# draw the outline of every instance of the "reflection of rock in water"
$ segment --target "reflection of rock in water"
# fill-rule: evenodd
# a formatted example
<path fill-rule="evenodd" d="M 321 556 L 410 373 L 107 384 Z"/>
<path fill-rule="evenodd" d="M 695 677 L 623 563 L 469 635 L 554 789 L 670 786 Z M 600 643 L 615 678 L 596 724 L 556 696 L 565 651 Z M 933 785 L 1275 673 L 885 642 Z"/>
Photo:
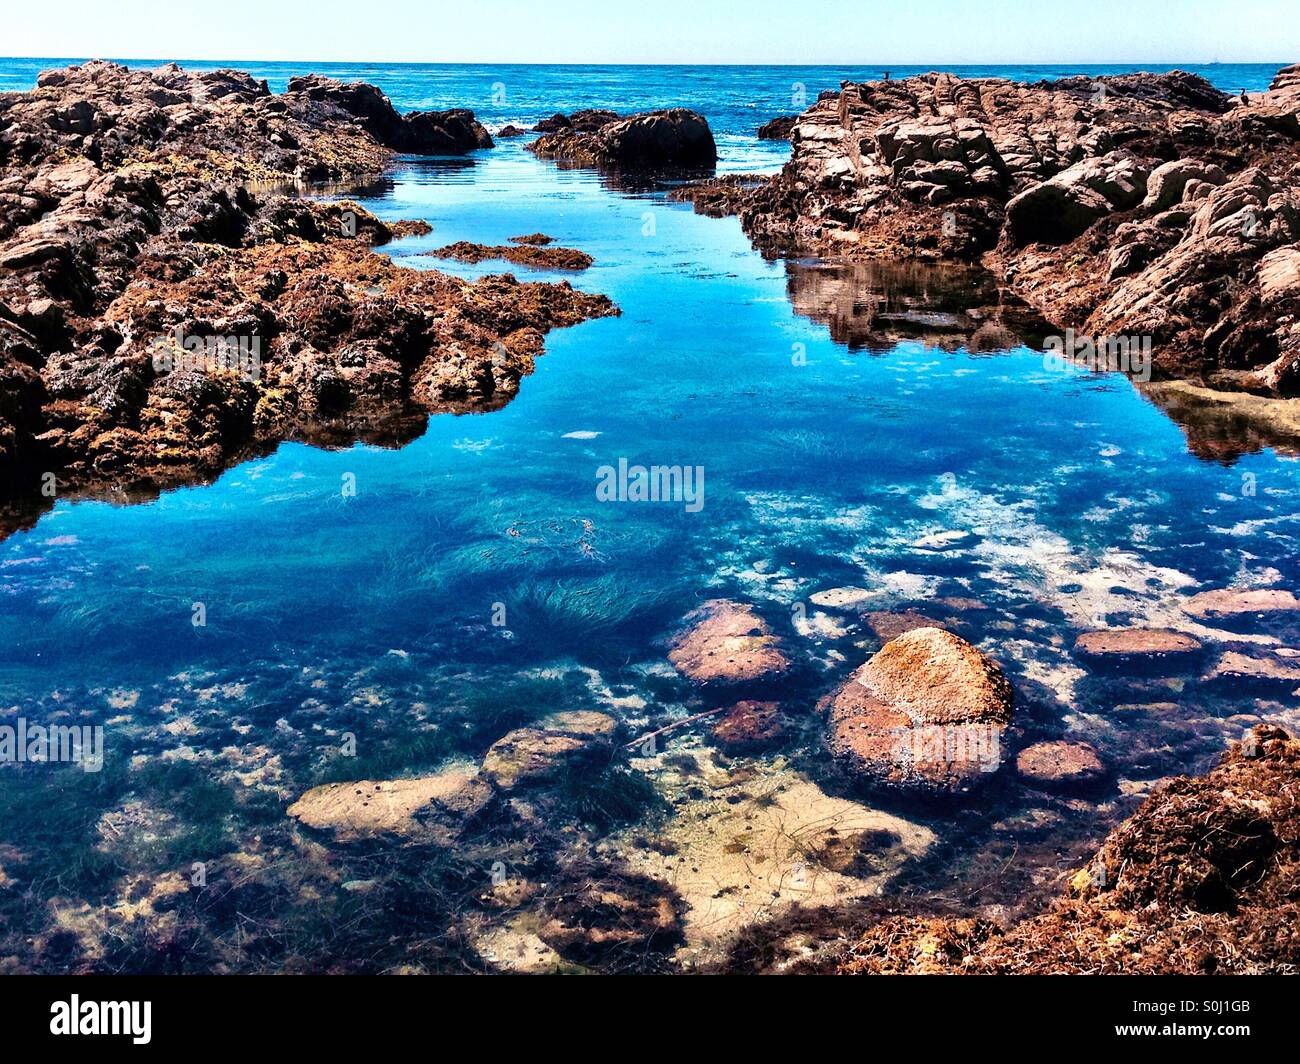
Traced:
<path fill-rule="evenodd" d="M 852 349 L 884 354 L 901 341 L 917 341 L 946 350 L 999 351 L 1025 346 L 1040 346 L 1049 329 L 1026 307 L 1001 293 L 991 274 L 977 269 L 910 262 L 816 263 L 787 261 L 787 289 L 796 313 L 829 326 L 832 338 Z"/>
<path fill-rule="evenodd" d="M 1140 386 L 1141 393 L 1184 430 L 1190 452 L 1201 458 L 1230 464 L 1243 455 L 1270 448 L 1287 455 L 1300 454 L 1300 399 L 1276 399 L 1235 392 L 1227 393 L 1204 388 L 1188 382 L 1170 381 Z"/>

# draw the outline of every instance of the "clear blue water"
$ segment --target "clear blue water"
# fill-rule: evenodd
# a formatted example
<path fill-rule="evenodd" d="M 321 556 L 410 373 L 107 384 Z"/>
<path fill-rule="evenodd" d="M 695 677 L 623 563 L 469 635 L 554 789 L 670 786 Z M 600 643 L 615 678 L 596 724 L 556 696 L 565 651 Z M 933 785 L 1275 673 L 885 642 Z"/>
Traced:
<path fill-rule="evenodd" d="M 514 403 L 490 415 L 433 417 L 421 437 L 397 451 L 359 445 L 334 453 L 292 443 L 229 471 L 213 485 L 174 491 L 143 505 L 69 500 L 0 544 L 0 705 L 28 715 L 110 723 L 108 759 L 191 757 L 224 786 L 263 788 L 278 802 L 315 781 L 335 730 L 350 727 L 381 741 L 533 675 L 569 675 L 548 697 L 602 704 L 598 688 L 644 697 L 647 708 L 622 710 L 633 728 L 703 705 L 665 670 L 662 639 L 699 599 L 722 595 L 757 603 L 803 666 L 786 693 L 799 712 L 878 646 L 869 632 L 802 634 L 791 618 L 819 590 L 848 584 L 877 591 L 874 607 L 952 614 L 938 599 L 979 599 L 959 629 L 1008 666 L 1025 699 L 1027 729 L 1088 739 L 1136 780 L 1200 766 L 1221 746 L 1233 714 L 1293 714 L 1294 701 L 1160 685 L 1124 695 L 1125 701 L 1186 701 L 1190 718 L 1224 722 L 1137 738 L 1109 708 L 1119 696 L 1087 677 L 1068 652 L 1076 631 L 1102 623 L 1168 623 L 1183 597 L 1202 587 L 1296 579 L 1300 544 L 1300 489 L 1294 459 L 1265 448 L 1228 464 L 1193 457 L 1182 430 L 1119 376 L 1045 370 L 1042 355 L 1024 346 L 979 353 L 902 340 L 880 355 L 832 338 L 825 321 L 845 309 L 814 264 L 767 261 L 750 247 L 735 219 L 707 219 L 657 193 L 621 194 L 592 174 L 536 161 L 516 139 L 458 162 L 410 160 L 365 202 L 384 218 L 427 218 L 435 232 L 387 249 L 399 262 L 475 276 L 501 268 L 429 261 L 421 252 L 456 239 L 494 244 L 537 230 L 596 258 L 578 277 L 530 273 L 610 295 L 623 315 L 556 332 Z M 806 82 L 809 93 L 878 71 L 822 68 L 699 68 L 321 67 L 324 72 L 378 82 L 402 108 L 470 105 L 491 125 L 587 106 L 700 108 L 720 133 L 724 169 L 775 168 L 788 147 L 757 142 L 752 128 L 789 108 L 789 83 Z M 622 457 L 645 464 L 703 466 L 704 508 L 597 502 L 597 469 Z M 1274 68 L 1221 66 L 1201 70 L 1223 88 L 1263 88 Z M 940 556 L 909 545 L 943 528 L 975 531 L 975 544 Z M 23 88 L 47 62 L 0 61 L 0 87 Z M 291 70 L 283 65 L 236 64 L 281 87 Z M 1036 79 L 1076 70 L 1001 68 L 973 71 Z M 849 300 L 858 311 L 880 295 L 865 286 Z M 231 771 L 267 770 L 258 782 L 235 782 Z M 206 605 L 206 627 L 191 624 L 193 603 Z M 500 81 L 509 102 L 493 107 L 490 86 Z M 356 497 L 340 492 L 346 474 L 356 475 Z"/>

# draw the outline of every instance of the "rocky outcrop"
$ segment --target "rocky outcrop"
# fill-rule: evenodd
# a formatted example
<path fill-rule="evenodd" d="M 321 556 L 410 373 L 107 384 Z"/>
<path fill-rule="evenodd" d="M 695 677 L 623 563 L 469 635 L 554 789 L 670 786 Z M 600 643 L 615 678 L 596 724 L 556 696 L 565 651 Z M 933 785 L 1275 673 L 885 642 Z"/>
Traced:
<path fill-rule="evenodd" d="M 317 74 L 290 78 L 285 95 L 300 97 L 341 110 L 351 116 L 377 141 L 397 151 L 428 155 L 460 155 L 476 149 L 493 147 L 492 137 L 468 109 L 399 114 L 385 95 L 375 86 L 362 82 L 345 83 Z"/>
<path fill-rule="evenodd" d="M 679 671 L 693 682 L 733 684 L 745 683 L 778 676 L 789 668 L 790 662 L 767 623 L 749 605 L 721 599 L 707 601 L 685 619 L 685 629 L 670 644 L 668 659 Z"/>
<path fill-rule="evenodd" d="M 871 786 L 948 797 L 967 791 L 1001 767 L 1004 734 L 1013 716 L 1013 691 L 1001 668 L 960 637 L 932 626 L 911 629 L 888 643 L 864 665 L 831 698 L 827 714 L 827 744 L 833 756 L 855 778 Z"/>
<path fill-rule="evenodd" d="M 1158 788 L 1129 820 L 1112 832 L 1091 862 L 1073 877 L 1068 894 L 1049 912 L 1004 929 L 986 920 L 917 916 L 884 918 L 860 937 L 837 966 L 843 973 L 1088 974 L 1282 974 L 1294 971 L 1300 913 L 1300 744 L 1276 727 L 1259 726 L 1204 778 L 1174 778 Z"/>
<path fill-rule="evenodd" d="M 760 126 L 757 131 L 758 139 L 777 140 L 786 140 L 790 139 L 794 126 L 798 120 L 797 116 L 779 116 Z"/>
<path fill-rule="evenodd" d="M 700 115 L 682 107 L 624 117 L 608 112 L 579 112 L 569 118 L 559 115 L 536 127 L 544 133 L 527 148 L 541 158 L 560 160 L 578 166 L 612 169 L 692 169 L 711 168 L 717 161 L 716 147 L 708 122 Z"/>
<path fill-rule="evenodd" d="M 865 260 L 910 258 L 981 260 L 1007 288 L 1058 327 L 1091 336 L 1150 336 L 1155 375 L 1274 395 L 1300 393 L 1300 87 L 1291 67 L 1278 76 L 1269 92 L 1241 105 L 1199 77 L 1180 72 L 1021 84 L 997 78 L 965 80 L 939 72 L 888 82 L 847 83 L 797 117 L 792 134 L 792 161 L 757 189 L 709 182 L 679 192 L 710 212 L 732 211 L 760 246 Z"/>
<path fill-rule="evenodd" d="M 469 263 L 475 263 L 497 259 L 528 267 L 574 271 L 584 270 L 593 264 L 591 255 L 575 249 L 550 246 L 539 246 L 529 243 L 491 246 L 463 241 L 428 252 L 432 258 L 450 258 Z"/>
<path fill-rule="evenodd" d="M 354 204 L 302 200 L 292 195 L 296 183 L 378 172 L 400 151 L 462 151 L 486 142 L 469 111 L 399 115 L 376 88 L 315 77 L 297 79 L 283 96 L 237 71 L 189 73 L 173 64 L 150 72 L 96 62 L 42 74 L 33 92 L 0 94 L 0 478 L 8 503 L 36 509 L 69 490 L 149 490 L 214 476 L 228 465 L 290 437 L 335 446 L 360 438 L 391 444 L 417 435 L 428 412 L 490 409 L 507 403 L 541 351 L 546 330 L 617 312 L 608 300 L 559 285 L 521 284 L 509 275 L 470 282 L 396 266 L 371 248 L 424 223 L 385 224 Z"/>

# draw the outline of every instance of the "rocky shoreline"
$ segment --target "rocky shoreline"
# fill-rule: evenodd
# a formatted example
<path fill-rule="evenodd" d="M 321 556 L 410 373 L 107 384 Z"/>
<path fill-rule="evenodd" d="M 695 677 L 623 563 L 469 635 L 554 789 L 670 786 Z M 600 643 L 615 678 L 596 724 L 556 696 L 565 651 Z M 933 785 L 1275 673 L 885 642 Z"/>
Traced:
<path fill-rule="evenodd" d="M 1269 396 L 1300 394 L 1300 67 L 1280 71 L 1268 91 L 1241 102 L 1189 73 L 1138 74 L 1023 84 L 997 78 L 966 80 L 940 72 L 888 82 L 846 83 L 811 106 L 793 123 L 791 160 L 779 174 L 761 182 L 724 177 L 677 192 L 710 214 L 738 213 L 749 236 L 762 247 L 861 261 L 909 259 L 980 262 L 1013 294 L 1058 328 L 1093 337 L 1150 336 L 1154 376 Z"/>
<path fill-rule="evenodd" d="M 232 464 L 291 438 L 334 447 L 359 438 L 386 444 L 413 438 L 429 413 L 491 410 L 508 403 L 541 352 L 546 331 L 618 312 L 608 299 L 559 284 L 524 283 L 507 274 L 471 282 L 397 266 L 371 248 L 408 233 L 428 230 L 422 223 L 384 224 L 354 203 L 305 200 L 296 193 L 313 183 L 353 180 L 381 171 L 400 153 L 459 154 L 492 146 L 491 137 L 468 110 L 399 114 L 376 87 L 313 76 L 293 78 L 281 96 L 238 71 L 188 73 L 174 64 L 150 72 L 94 62 L 42 74 L 33 92 L 0 94 L 0 478 L 11 523 L 28 519 L 59 495 L 81 491 L 146 496 L 167 487 L 210 479 Z M 523 246 L 502 251 L 512 260 L 577 269 L 589 262 L 580 252 Z"/>

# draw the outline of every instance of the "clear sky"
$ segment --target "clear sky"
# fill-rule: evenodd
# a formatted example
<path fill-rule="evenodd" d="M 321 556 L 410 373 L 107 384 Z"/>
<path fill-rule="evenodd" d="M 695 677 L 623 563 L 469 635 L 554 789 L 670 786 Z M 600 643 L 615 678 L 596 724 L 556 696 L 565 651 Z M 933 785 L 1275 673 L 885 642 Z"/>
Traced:
<path fill-rule="evenodd" d="M 1300 62 L 1300 6 L 1293 0 L 854 0 L 345 0 L 0 0 L 0 56 L 424 62 L 606 62 L 913 64 L 1003 63 Z"/>

